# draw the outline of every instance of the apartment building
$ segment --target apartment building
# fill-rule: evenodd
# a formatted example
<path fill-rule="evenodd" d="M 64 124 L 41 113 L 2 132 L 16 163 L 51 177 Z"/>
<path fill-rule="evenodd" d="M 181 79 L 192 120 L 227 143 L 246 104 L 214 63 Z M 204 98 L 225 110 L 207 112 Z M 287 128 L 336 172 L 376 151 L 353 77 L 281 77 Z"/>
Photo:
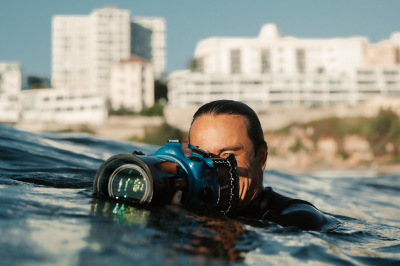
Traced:
<path fill-rule="evenodd" d="M 131 54 L 139 56 L 148 60 L 153 64 L 154 74 L 154 78 L 159 80 L 164 78 L 166 63 L 166 22 L 164 18 L 156 17 L 133 17 L 132 19 Z"/>
<path fill-rule="evenodd" d="M 208 38 L 199 42 L 194 53 L 195 69 L 175 72 L 169 78 L 169 105 L 183 107 L 203 104 L 218 99 L 230 99 L 242 101 L 253 106 L 269 106 L 273 105 L 296 106 L 311 106 L 328 105 L 338 103 L 355 104 L 377 96 L 398 95 L 400 90 L 400 67 L 398 59 L 399 43 L 398 34 L 394 34 L 390 40 L 375 46 L 368 43 L 367 39 L 362 37 L 322 39 L 301 39 L 289 36 L 282 36 L 276 26 L 272 24 L 267 24 L 262 27 L 259 35 L 255 38 L 222 38 L 218 37 Z M 372 56 L 378 52 L 380 56 Z"/>
<path fill-rule="evenodd" d="M 165 69 L 165 22 L 163 18 L 135 18 L 131 21 L 129 10 L 123 10 L 112 7 L 106 7 L 101 9 L 96 9 L 89 15 L 78 16 L 74 15 L 57 15 L 53 17 L 52 28 L 52 86 L 56 88 L 65 88 L 71 90 L 82 89 L 88 92 L 99 93 L 108 98 L 110 79 L 110 69 L 113 64 L 129 59 L 131 54 L 135 54 L 152 62 L 154 66 L 154 76 L 158 79 L 162 79 Z"/>
<path fill-rule="evenodd" d="M 139 112 L 145 107 L 150 107 L 154 105 L 154 78 L 153 65 L 148 60 L 135 56 L 131 56 L 130 58 L 113 65 L 110 72 L 110 90 L 109 97 L 111 109 L 116 110 L 124 109 Z"/>
<path fill-rule="evenodd" d="M 62 16 L 58 15 L 53 17 L 52 30 L 52 85 L 56 88 L 65 88 L 71 90 L 85 90 L 86 92 L 99 93 L 103 95 L 108 95 L 109 77 L 109 72 L 111 65 L 122 60 L 129 58 L 130 54 L 130 12 L 127 10 L 122 10 L 112 7 L 105 7 L 107 8 L 97 9 L 87 16 Z"/>

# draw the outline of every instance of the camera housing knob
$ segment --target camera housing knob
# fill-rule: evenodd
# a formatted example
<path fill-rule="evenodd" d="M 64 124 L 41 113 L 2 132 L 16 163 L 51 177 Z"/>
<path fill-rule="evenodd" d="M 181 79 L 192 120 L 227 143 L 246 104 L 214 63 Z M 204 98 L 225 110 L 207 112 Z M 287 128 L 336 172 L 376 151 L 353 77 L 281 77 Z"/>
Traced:
<path fill-rule="evenodd" d="M 199 189 L 198 195 L 199 199 L 205 202 L 210 202 L 213 198 L 213 191 L 211 187 L 206 187 L 204 188 L 200 190 Z"/>

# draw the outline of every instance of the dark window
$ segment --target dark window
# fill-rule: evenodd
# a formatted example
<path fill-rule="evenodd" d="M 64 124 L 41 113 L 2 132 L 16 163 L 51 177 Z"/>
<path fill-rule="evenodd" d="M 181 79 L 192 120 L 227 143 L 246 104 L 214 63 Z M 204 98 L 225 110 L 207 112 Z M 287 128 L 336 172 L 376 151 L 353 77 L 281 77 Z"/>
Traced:
<path fill-rule="evenodd" d="M 305 53 L 304 49 L 297 49 L 296 53 L 296 57 L 297 69 L 299 73 L 304 73 L 305 71 Z"/>
<path fill-rule="evenodd" d="M 261 73 L 269 73 L 271 71 L 271 67 L 270 52 L 269 50 L 262 50 L 261 53 Z"/>
<path fill-rule="evenodd" d="M 241 73 L 241 51 L 239 50 L 231 50 L 231 55 L 230 53 L 231 59 L 231 73 L 233 74 L 237 73 Z"/>

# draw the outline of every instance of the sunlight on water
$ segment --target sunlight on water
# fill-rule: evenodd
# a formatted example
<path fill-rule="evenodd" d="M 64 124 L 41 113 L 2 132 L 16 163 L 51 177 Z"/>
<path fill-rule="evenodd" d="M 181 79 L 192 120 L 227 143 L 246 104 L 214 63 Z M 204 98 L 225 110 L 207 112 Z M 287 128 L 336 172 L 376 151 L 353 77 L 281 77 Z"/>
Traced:
<path fill-rule="evenodd" d="M 206 211 L 194 213 L 184 209 L 168 206 L 161 208 L 142 206 L 101 197 L 94 197 L 92 193 L 93 178 L 100 164 L 111 155 L 141 150 L 146 154 L 152 154 L 158 147 L 105 140 L 83 134 L 49 134 L 37 135 L 20 131 L 0 125 L 0 236 L 0 256 L 2 265 L 189 265 L 305 265 L 384 265 L 397 265 L 400 260 L 400 175 L 374 177 L 349 175 L 331 177 L 325 176 L 295 175 L 269 170 L 265 172 L 264 184 L 285 195 L 310 201 L 330 218 L 330 222 L 319 231 L 305 231 L 292 227 L 284 228 L 273 223 L 241 218 L 230 220 L 215 213 Z"/>

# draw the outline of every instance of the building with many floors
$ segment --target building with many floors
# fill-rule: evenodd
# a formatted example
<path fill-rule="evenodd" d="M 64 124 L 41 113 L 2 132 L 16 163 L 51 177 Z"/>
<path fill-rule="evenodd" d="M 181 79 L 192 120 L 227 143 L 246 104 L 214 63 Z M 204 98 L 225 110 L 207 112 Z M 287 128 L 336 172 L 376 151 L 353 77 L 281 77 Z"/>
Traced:
<path fill-rule="evenodd" d="M 272 24 L 267 24 L 262 27 L 259 35 L 255 38 L 208 38 L 199 42 L 194 53 L 195 68 L 190 70 L 178 71 L 169 76 L 169 105 L 179 107 L 195 106 L 219 99 L 229 99 L 241 101 L 253 106 L 264 107 L 276 105 L 289 106 L 311 106 L 328 105 L 338 103 L 355 104 L 377 96 L 400 96 L 400 59 L 399 55 L 400 41 L 400 33 L 393 34 L 390 39 L 374 45 L 369 44 L 365 37 L 322 39 L 300 39 L 288 36 L 282 36 L 277 27 Z"/>
<path fill-rule="evenodd" d="M 131 21 L 129 10 L 123 10 L 112 7 L 106 7 L 101 9 L 96 9 L 89 15 L 80 16 L 72 15 L 57 15 L 53 17 L 52 30 L 52 86 L 56 88 L 65 88 L 71 90 L 83 90 L 87 92 L 98 93 L 108 96 L 110 73 L 111 66 L 121 61 L 129 59 L 131 54 L 135 54 L 152 62 L 154 66 L 154 76 L 162 79 L 165 67 L 165 22 L 163 18 L 135 18 Z"/>
<path fill-rule="evenodd" d="M 96 125 L 103 124 L 107 119 L 108 110 L 106 100 L 102 95 L 96 94 L 80 89 L 73 90 L 67 89 L 44 88 L 40 89 L 21 90 L 21 69 L 20 65 L 16 63 L 0 62 L 0 122 L 12 124 L 21 123 L 30 123 L 34 124 L 49 123 L 68 124 L 75 125 L 79 124 Z"/>
<path fill-rule="evenodd" d="M 156 80 L 160 80 L 164 78 L 166 63 L 166 23 L 164 18 L 158 17 L 133 17 L 131 27 L 132 32 L 131 39 L 131 54 L 137 55 L 150 61 L 153 65 L 154 73 L 154 77 Z"/>
<path fill-rule="evenodd" d="M 109 97 L 111 109 L 116 110 L 124 109 L 139 112 L 145 107 L 150 107 L 154 105 L 154 78 L 153 65 L 148 61 L 142 58 L 135 56 L 131 56 L 130 58 L 115 64 L 111 67 L 110 76 L 110 88 Z"/>
<path fill-rule="evenodd" d="M 65 88 L 71 90 L 83 90 L 94 93 L 108 94 L 109 72 L 111 65 L 122 60 L 129 58 L 130 54 L 130 12 L 127 10 L 121 10 L 111 7 L 105 7 L 107 8 L 97 9 L 87 16 L 62 16 L 58 15 L 53 17 L 52 30 L 52 86 L 56 88 Z"/>

